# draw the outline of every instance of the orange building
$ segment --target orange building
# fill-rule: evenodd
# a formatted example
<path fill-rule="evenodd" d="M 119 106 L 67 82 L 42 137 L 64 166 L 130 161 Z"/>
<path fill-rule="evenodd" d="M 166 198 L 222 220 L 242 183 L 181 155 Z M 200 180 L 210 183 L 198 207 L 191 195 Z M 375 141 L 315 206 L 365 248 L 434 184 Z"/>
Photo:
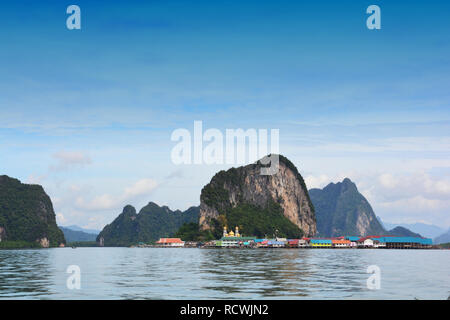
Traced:
<path fill-rule="evenodd" d="M 343 239 L 333 239 L 332 242 L 332 246 L 337 248 L 344 247 L 342 248 L 349 247 L 350 247 L 351 241 Z"/>

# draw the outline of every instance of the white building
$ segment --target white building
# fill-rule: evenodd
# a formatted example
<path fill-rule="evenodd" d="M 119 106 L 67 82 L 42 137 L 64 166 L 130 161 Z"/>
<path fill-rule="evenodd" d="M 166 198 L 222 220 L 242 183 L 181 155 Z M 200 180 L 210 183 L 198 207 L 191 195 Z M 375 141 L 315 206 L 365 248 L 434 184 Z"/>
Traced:
<path fill-rule="evenodd" d="M 372 239 L 368 238 L 366 240 L 365 238 L 363 242 L 358 242 L 358 245 L 364 247 L 373 247 L 374 243 L 374 241 Z"/>
<path fill-rule="evenodd" d="M 183 241 L 179 238 L 161 238 L 155 243 L 158 245 L 165 247 L 184 247 L 185 242 Z"/>

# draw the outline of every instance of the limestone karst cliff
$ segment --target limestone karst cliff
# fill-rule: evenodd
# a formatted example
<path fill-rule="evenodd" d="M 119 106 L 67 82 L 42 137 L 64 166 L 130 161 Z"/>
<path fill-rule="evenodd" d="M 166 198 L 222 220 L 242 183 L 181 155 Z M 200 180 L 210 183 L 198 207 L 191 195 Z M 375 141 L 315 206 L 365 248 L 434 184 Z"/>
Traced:
<path fill-rule="evenodd" d="M 135 208 L 130 205 L 125 206 L 122 213 L 118 215 L 113 222 L 105 226 L 96 239 L 100 246 L 129 246 L 143 242 L 147 243 L 156 241 L 161 237 L 170 237 L 185 223 L 198 222 L 199 207 L 192 207 L 183 212 L 179 210 L 172 211 L 166 206 L 160 206 L 153 202 L 150 202 L 137 213 Z"/>
<path fill-rule="evenodd" d="M 309 193 L 316 210 L 318 233 L 319 236 L 328 237 L 347 235 L 359 236 L 388 234 L 375 215 L 371 206 L 367 200 L 358 190 L 356 186 L 350 179 L 346 178 L 342 182 L 336 183 L 331 183 L 322 189 L 310 189 Z"/>
<path fill-rule="evenodd" d="M 279 169 L 277 173 L 272 175 L 262 175 L 260 170 L 263 166 L 259 161 L 253 164 L 218 172 L 207 185 L 202 189 L 199 222 L 203 230 L 210 229 L 219 234 L 224 225 L 230 227 L 239 226 L 244 234 L 260 236 L 270 236 L 275 235 L 292 237 L 303 236 L 313 236 L 316 232 L 316 222 L 314 208 L 310 200 L 306 186 L 302 177 L 295 166 L 286 158 L 279 155 Z"/>
<path fill-rule="evenodd" d="M 42 186 L 36 185 L 23 184 L 18 180 L 4 175 L 0 177 L 0 241 L 22 241 L 34 244 L 38 244 L 43 247 L 56 246 L 65 243 L 63 232 L 57 227 L 55 215 L 52 203 L 49 197 L 45 192 Z"/>

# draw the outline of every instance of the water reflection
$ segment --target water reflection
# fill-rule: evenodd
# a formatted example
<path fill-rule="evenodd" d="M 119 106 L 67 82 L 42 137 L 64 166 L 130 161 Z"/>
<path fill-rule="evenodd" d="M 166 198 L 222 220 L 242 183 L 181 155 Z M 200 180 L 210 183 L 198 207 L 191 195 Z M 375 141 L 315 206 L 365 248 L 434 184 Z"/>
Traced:
<path fill-rule="evenodd" d="M 254 296 L 255 294 L 268 297 L 280 295 L 288 295 L 291 293 L 301 296 L 307 296 L 306 284 L 303 280 L 309 276 L 311 272 L 308 262 L 309 251 L 305 250 L 274 250 L 270 249 L 252 250 L 224 250 L 203 250 L 202 253 L 204 257 L 205 264 L 201 266 L 201 271 L 208 280 L 211 285 L 206 286 L 205 289 L 216 291 L 219 296 L 234 297 L 244 298 Z"/>
<path fill-rule="evenodd" d="M 303 298 L 326 299 L 446 299 L 449 293 L 450 281 L 448 270 L 450 263 L 450 251 L 378 250 L 367 250 L 249 249 L 186 249 L 128 248 L 66 248 L 42 250 L 0 250 L 0 298 L 43 299 L 253 299 L 299 299 Z M 368 265 L 378 265 L 382 271 L 382 289 L 373 291 L 366 288 L 367 270 Z M 66 287 L 67 267 L 74 264 L 81 268 L 81 290 L 70 290 Z"/>
<path fill-rule="evenodd" d="M 53 269 L 50 262 L 52 253 L 50 250 L 0 250 L 0 298 L 9 297 L 31 297 L 51 294 L 50 289 L 53 283 Z"/>

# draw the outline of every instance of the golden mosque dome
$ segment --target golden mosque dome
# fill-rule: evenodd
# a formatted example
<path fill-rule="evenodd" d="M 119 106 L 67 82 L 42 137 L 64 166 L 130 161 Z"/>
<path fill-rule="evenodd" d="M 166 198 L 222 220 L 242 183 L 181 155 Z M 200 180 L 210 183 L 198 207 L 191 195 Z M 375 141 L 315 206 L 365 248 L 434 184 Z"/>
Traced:
<path fill-rule="evenodd" d="M 227 228 L 228 227 L 224 226 L 223 235 L 223 237 L 239 237 L 241 236 L 239 232 L 239 229 L 236 225 L 235 231 L 234 233 L 231 229 L 230 232 L 227 232 Z"/>

